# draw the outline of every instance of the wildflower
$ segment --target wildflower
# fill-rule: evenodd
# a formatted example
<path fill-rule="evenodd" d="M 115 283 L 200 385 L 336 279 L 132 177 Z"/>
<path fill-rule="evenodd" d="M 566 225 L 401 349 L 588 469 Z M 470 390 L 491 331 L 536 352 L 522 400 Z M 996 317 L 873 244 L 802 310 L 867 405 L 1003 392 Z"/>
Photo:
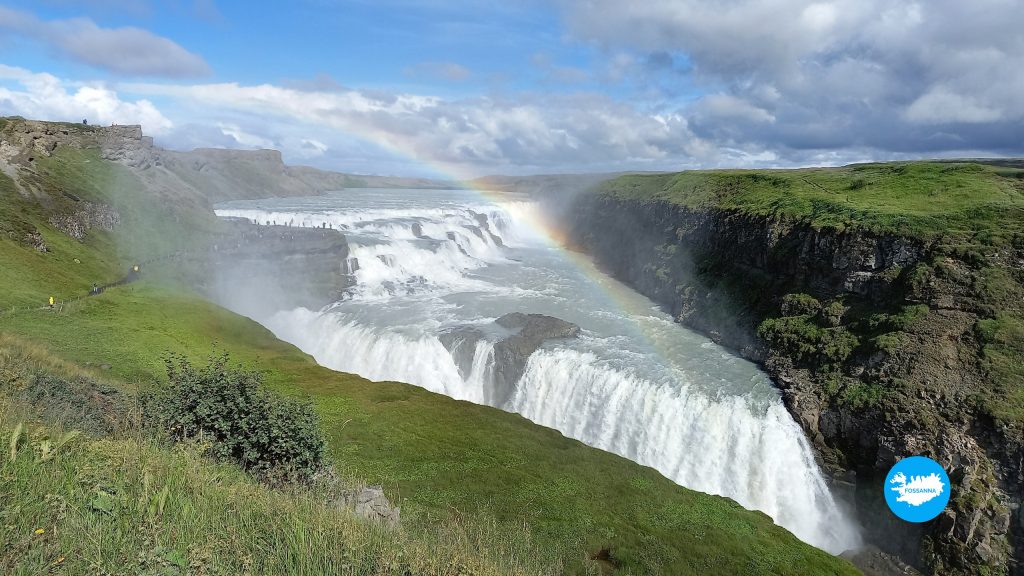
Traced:
<path fill-rule="evenodd" d="M 39 528 L 34 531 L 34 533 L 37 535 L 41 535 L 45 533 L 45 529 L 41 528 Z"/>

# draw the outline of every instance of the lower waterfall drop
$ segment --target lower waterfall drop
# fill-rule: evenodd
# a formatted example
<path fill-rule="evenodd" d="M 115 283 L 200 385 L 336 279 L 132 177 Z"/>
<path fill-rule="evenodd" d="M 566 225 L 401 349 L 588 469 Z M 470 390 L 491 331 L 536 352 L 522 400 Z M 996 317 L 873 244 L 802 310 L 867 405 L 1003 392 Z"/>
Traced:
<path fill-rule="evenodd" d="M 495 344 L 517 333 L 494 322 L 508 312 L 542 314 L 570 322 L 581 328 L 579 337 L 544 341 L 514 372 L 521 375 L 498 406 L 584 442 L 652 467 L 682 486 L 731 498 L 748 508 L 761 510 L 805 541 L 835 554 L 860 546 L 859 530 L 832 495 L 803 433 L 783 406 L 780 394 L 757 367 L 677 324 L 647 299 L 598 271 L 589 261 L 560 249 L 529 223 L 536 218 L 537 206 L 528 202 L 493 203 L 469 191 L 378 191 L 348 190 L 316 198 L 234 202 L 218 209 L 218 215 L 261 221 L 297 222 L 311 227 L 328 226 L 344 233 L 352 251 L 344 267 L 357 283 L 344 299 L 323 310 L 269 310 L 255 319 L 329 368 L 359 374 L 370 379 L 406 382 L 459 399 L 484 404 L 502 367 L 496 366 Z"/>

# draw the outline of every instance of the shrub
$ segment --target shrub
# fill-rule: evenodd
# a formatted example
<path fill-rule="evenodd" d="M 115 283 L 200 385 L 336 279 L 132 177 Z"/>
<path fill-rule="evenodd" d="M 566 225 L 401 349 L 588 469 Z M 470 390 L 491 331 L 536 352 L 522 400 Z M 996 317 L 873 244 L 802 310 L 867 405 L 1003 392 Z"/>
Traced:
<path fill-rule="evenodd" d="M 893 327 L 897 330 L 906 330 L 919 320 L 927 315 L 930 310 L 928 306 L 924 304 L 917 304 L 903 307 L 899 313 L 892 316 Z"/>
<path fill-rule="evenodd" d="M 928 285 L 935 273 L 934 269 L 930 266 L 921 262 L 913 268 L 908 277 L 907 281 L 909 286 L 913 293 L 920 295 Z"/>
<path fill-rule="evenodd" d="M 871 340 L 872 346 L 877 350 L 892 355 L 906 346 L 908 342 L 906 334 L 902 332 L 891 332 L 877 336 Z"/>
<path fill-rule="evenodd" d="M 842 323 L 843 317 L 847 309 L 841 301 L 836 300 L 823 307 L 820 314 L 821 320 L 826 326 L 835 327 L 839 327 Z"/>
<path fill-rule="evenodd" d="M 810 295 L 799 293 L 794 294 L 787 294 L 783 299 L 781 309 L 782 315 L 788 317 L 795 316 L 814 315 L 821 309 L 821 305 L 819 301 Z"/>
<path fill-rule="evenodd" d="M 814 362 L 836 365 L 842 364 L 859 344 L 859 339 L 845 328 L 821 328 L 807 316 L 798 316 L 794 317 L 772 318 L 762 322 L 758 329 L 758 335 L 772 346 L 789 355 L 797 362 Z"/>
<path fill-rule="evenodd" d="M 844 328 L 821 329 L 821 335 L 818 347 L 818 351 L 824 359 L 835 364 L 840 364 L 846 360 L 859 345 L 859 339 L 853 334 Z"/>
<path fill-rule="evenodd" d="M 906 331 L 916 322 L 928 314 L 930 309 L 927 305 L 922 304 L 903 306 L 899 312 L 893 314 L 879 313 L 871 315 L 867 320 L 867 329 L 873 331 L 889 332 L 900 331 Z"/>
<path fill-rule="evenodd" d="M 148 413 L 158 426 L 177 440 L 200 437 L 211 442 L 210 452 L 213 456 L 235 461 L 245 469 L 259 476 L 290 479 L 305 479 L 322 467 L 325 443 L 320 431 L 318 417 L 310 404 L 290 399 L 265 390 L 258 373 L 227 367 L 228 356 L 214 357 L 204 368 L 193 367 L 185 358 L 172 356 L 166 361 L 170 385 L 155 394 L 148 406 Z"/>
<path fill-rule="evenodd" d="M 890 392 L 883 386 L 876 384 L 867 384 L 858 382 L 847 387 L 843 392 L 840 398 L 840 402 L 844 405 L 857 410 L 876 407 Z"/>

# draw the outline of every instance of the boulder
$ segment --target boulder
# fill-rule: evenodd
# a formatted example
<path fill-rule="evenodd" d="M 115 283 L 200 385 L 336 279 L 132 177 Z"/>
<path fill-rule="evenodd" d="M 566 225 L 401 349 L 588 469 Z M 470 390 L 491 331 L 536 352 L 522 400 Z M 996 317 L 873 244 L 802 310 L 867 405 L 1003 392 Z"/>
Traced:
<path fill-rule="evenodd" d="M 336 500 L 339 507 L 350 509 L 360 518 L 375 523 L 379 523 L 388 528 L 396 528 L 400 521 L 400 507 L 393 507 L 385 495 L 382 486 L 370 486 L 359 489 L 348 489 L 342 491 Z M 329 473 L 326 478 L 320 479 L 330 484 L 337 484 L 339 481 L 333 473 Z"/>

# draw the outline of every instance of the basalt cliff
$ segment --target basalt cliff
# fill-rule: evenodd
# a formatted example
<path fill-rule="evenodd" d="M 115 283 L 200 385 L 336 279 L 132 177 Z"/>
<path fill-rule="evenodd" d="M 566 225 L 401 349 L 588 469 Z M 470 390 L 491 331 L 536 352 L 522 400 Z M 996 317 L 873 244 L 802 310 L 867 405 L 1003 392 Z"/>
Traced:
<path fill-rule="evenodd" d="M 904 573 L 908 566 L 928 574 L 1023 574 L 1022 458 L 1021 427 L 1015 411 L 1020 372 L 1019 322 L 1024 289 L 1024 238 L 1014 229 L 994 238 L 978 231 L 932 234 L 912 220 L 890 227 L 887 220 L 850 210 L 839 220 L 827 215 L 867 183 L 882 187 L 890 176 L 850 169 L 849 182 L 828 184 L 848 197 L 801 213 L 781 202 L 794 202 L 806 177 L 789 175 L 767 183 L 746 173 L 735 177 L 711 174 L 695 184 L 673 180 L 672 175 L 614 179 L 594 193 L 582 194 L 564 211 L 575 247 L 591 254 L 602 267 L 671 311 L 680 322 L 762 364 L 782 391 L 786 406 L 814 444 L 837 492 L 847 500 L 875 551 L 856 561 L 866 571 Z M 953 498 L 942 516 L 923 524 L 902 523 L 885 506 L 882 488 L 887 471 L 897 460 L 910 455 L 932 456 L 949 471 Z M 1010 193 L 1024 189 L 1016 172 L 999 173 Z M 780 203 L 769 211 L 755 203 L 769 197 Z M 991 167 L 969 169 L 987 178 Z M 816 199 L 826 194 L 818 189 L 806 193 Z"/>

